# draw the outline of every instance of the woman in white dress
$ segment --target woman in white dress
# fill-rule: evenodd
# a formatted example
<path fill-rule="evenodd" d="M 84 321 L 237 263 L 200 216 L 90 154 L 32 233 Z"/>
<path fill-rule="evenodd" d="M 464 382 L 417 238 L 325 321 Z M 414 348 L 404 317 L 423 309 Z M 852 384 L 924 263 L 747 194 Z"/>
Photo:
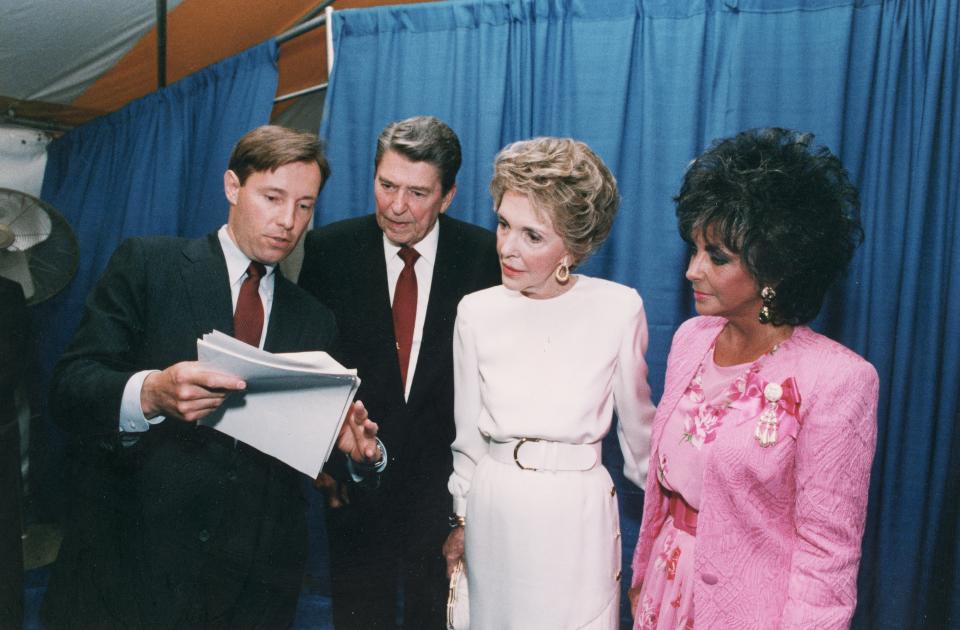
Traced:
<path fill-rule="evenodd" d="M 497 155 L 491 190 L 498 216 L 497 243 L 504 285 L 467 295 L 459 305 L 454 344 L 456 438 L 452 446 L 454 467 L 449 483 L 454 505 L 453 529 L 443 548 L 450 572 L 461 558 L 465 561 L 469 583 L 470 623 L 472 630 L 617 628 L 620 586 L 620 538 L 617 503 L 612 479 L 600 462 L 601 443 L 616 411 L 626 477 L 641 486 L 645 481 L 653 407 L 646 375 L 647 326 L 642 300 L 635 290 L 612 282 L 571 273 L 608 236 L 619 201 L 615 180 L 605 165 L 585 144 L 570 139 L 540 138 L 508 145 Z"/>

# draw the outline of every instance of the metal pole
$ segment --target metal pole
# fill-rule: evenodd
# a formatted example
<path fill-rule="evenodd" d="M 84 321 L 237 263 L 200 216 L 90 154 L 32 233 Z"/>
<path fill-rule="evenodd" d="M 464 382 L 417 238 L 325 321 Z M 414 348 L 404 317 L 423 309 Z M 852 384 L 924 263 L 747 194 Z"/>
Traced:
<path fill-rule="evenodd" d="M 297 25 L 275 38 L 278 45 L 290 40 L 327 23 L 327 17 L 332 9 L 330 7 L 335 0 L 326 0 L 313 10 Z M 325 90 L 329 84 L 325 82 L 320 84 L 299 90 L 276 97 L 273 102 L 278 103 L 302 96 Z M 322 11 L 323 15 L 316 15 Z"/>
<path fill-rule="evenodd" d="M 281 44 L 287 41 L 312 30 L 326 23 L 326 15 L 320 15 L 292 28 L 276 37 L 277 44 Z"/>
<path fill-rule="evenodd" d="M 326 8 L 331 5 L 336 1 L 334 0 L 326 0 L 322 2 L 316 7 L 308 12 L 302 17 L 298 20 L 297 25 L 307 21 L 319 14 L 324 13 Z"/>
<path fill-rule="evenodd" d="M 328 83 L 325 82 L 320 84 L 282 95 L 275 98 L 273 102 L 278 103 L 295 98 L 327 89 Z"/>
<path fill-rule="evenodd" d="M 157 38 L 157 77 L 158 89 L 162 88 L 166 86 L 166 45 L 167 7 L 166 0 L 156 0 L 156 16 Z"/>
<path fill-rule="evenodd" d="M 5 113 L 0 113 L 0 125 L 11 125 L 30 128 L 37 130 L 60 134 L 70 131 L 75 126 L 52 121 L 40 120 L 23 117 L 18 116 L 11 106 Z"/>

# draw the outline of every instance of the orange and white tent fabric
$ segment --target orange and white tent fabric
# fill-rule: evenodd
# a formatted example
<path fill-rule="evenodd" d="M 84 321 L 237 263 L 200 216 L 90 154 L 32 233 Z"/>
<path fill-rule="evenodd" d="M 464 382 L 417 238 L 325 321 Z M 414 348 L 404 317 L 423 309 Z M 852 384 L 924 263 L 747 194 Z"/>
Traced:
<path fill-rule="evenodd" d="M 49 125 L 54 128 L 73 127 L 110 112 L 157 89 L 158 59 L 157 0 L 6 0 L 0 4 L 0 123 Z M 274 37 L 318 13 L 327 2 L 308 0 L 166 0 L 166 81 L 168 85 L 202 68 Z M 325 29 L 319 28 L 283 43 L 280 48 L 278 95 L 288 94 L 326 82 L 327 71 Z M 405 0 L 336 0 L 331 6 L 336 10 L 401 3 Z M 289 105 L 289 101 L 277 105 L 274 114 Z"/>

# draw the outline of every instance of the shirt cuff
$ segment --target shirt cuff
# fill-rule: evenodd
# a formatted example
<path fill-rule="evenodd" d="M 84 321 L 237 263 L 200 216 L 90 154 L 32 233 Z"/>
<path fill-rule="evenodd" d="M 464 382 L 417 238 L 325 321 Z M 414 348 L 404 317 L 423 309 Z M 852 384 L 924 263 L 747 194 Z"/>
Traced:
<path fill-rule="evenodd" d="M 140 400 L 142 387 L 146 377 L 159 370 L 145 370 L 134 374 L 127 381 L 122 396 L 119 417 L 119 431 L 123 433 L 141 433 L 149 430 L 150 426 L 165 421 L 165 416 L 157 416 L 148 420 L 143 413 Z"/>
<path fill-rule="evenodd" d="M 379 438 L 375 438 L 381 457 L 379 462 L 373 465 L 362 464 L 353 461 L 349 456 L 345 454 L 347 469 L 351 477 L 354 482 L 360 482 L 364 480 L 366 474 L 373 473 L 380 473 L 386 468 L 388 460 L 388 456 L 386 448 Z"/>
<path fill-rule="evenodd" d="M 453 496 L 453 513 L 459 516 L 466 516 L 467 501 L 466 497 L 457 496 Z"/>

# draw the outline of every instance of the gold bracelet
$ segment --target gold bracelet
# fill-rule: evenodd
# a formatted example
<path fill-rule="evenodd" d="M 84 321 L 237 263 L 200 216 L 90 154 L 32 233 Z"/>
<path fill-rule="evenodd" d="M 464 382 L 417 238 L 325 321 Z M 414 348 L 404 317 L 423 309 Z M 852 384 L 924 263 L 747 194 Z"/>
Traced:
<path fill-rule="evenodd" d="M 452 530 L 459 527 L 465 527 L 465 517 L 461 515 L 455 514 L 451 514 L 449 517 L 449 524 Z"/>

